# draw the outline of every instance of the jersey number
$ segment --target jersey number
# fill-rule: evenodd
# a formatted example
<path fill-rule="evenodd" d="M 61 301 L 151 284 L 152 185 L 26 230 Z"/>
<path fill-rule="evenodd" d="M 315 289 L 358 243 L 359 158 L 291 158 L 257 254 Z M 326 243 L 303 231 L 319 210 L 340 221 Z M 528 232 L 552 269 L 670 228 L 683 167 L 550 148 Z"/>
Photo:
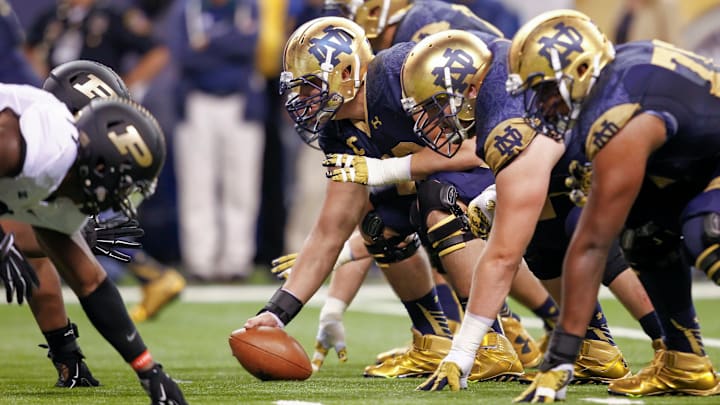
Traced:
<path fill-rule="evenodd" d="M 662 41 L 657 40 L 653 40 L 654 48 L 651 63 L 673 71 L 679 71 L 678 67 L 682 67 L 696 74 L 710 84 L 710 92 L 713 96 L 720 97 L 720 81 L 718 67 L 713 64 L 711 59 L 703 57 L 688 51 L 677 48 L 672 45 Z"/>

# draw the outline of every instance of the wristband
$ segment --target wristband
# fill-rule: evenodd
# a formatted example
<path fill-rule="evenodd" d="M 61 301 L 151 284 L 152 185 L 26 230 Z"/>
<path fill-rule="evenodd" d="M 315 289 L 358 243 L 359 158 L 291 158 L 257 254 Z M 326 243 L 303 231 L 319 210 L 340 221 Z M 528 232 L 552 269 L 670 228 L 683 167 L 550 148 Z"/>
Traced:
<path fill-rule="evenodd" d="M 548 350 L 542 363 L 539 368 L 540 371 L 547 371 L 562 364 L 574 364 L 581 347 L 584 338 L 565 333 L 560 326 L 557 326 L 552 334 Z"/>
<path fill-rule="evenodd" d="M 368 185 L 375 186 L 391 184 L 412 180 L 411 167 L 411 163 L 412 155 L 408 155 L 400 158 L 380 159 L 366 159 L 368 174 Z"/>
<path fill-rule="evenodd" d="M 267 304 L 257 313 L 270 312 L 279 318 L 283 325 L 287 325 L 299 312 L 303 308 L 303 303 L 291 293 L 281 288 L 274 293 Z"/>

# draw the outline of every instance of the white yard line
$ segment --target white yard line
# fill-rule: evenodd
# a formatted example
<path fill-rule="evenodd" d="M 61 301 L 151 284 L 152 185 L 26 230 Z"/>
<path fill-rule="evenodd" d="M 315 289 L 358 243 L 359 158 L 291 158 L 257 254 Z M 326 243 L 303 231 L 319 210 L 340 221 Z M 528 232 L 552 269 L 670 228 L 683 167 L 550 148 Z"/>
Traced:
<path fill-rule="evenodd" d="M 182 293 L 180 300 L 184 302 L 212 303 L 225 302 L 262 302 L 268 299 L 278 287 L 277 285 L 257 286 L 226 286 L 189 286 Z M 388 285 L 384 284 L 370 284 L 362 287 L 348 311 L 394 315 L 405 315 L 405 309 L 399 302 Z M 708 282 L 696 282 L 693 287 L 693 294 L 695 299 L 720 299 L 720 287 Z M 611 330 L 614 336 L 633 339 L 644 340 L 649 340 L 641 329 L 628 328 L 613 326 Z M 121 294 L 127 303 L 133 303 L 140 300 L 140 287 L 119 287 Z M 321 307 L 327 294 L 327 288 L 323 286 L 307 305 L 317 307 Z M 540 320 L 536 318 L 523 318 L 523 324 L 527 329 L 541 329 L 542 325 Z M 720 348 L 720 339 L 704 337 L 702 342 L 709 347 Z M 70 289 L 64 287 L 63 294 L 66 302 L 78 303 L 77 299 Z M 607 289 L 603 287 L 600 294 L 600 298 L 611 298 L 612 296 Z"/>

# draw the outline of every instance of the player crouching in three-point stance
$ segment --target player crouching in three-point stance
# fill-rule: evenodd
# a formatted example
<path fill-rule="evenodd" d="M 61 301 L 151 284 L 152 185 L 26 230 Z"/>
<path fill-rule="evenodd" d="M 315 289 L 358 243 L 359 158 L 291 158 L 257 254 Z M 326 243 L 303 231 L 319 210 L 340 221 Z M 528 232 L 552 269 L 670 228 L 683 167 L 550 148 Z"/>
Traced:
<path fill-rule="evenodd" d="M 145 198 L 153 194 L 158 174 L 164 162 L 166 154 L 164 136 L 156 121 L 145 109 L 130 101 L 116 98 L 94 101 L 80 111 L 76 120 L 65 105 L 45 91 L 26 86 L 0 84 L 0 137 L 3 153 L 0 165 L 0 198 L 3 218 L 31 224 L 41 250 L 35 253 L 47 255 L 68 285 L 73 289 L 92 324 L 131 366 L 154 404 L 186 404 L 185 400 L 178 386 L 154 360 L 128 315 L 118 291 L 94 257 L 81 233 L 88 216 L 112 208 L 134 218 L 136 214 L 131 195 Z"/>
<path fill-rule="evenodd" d="M 656 351 L 652 364 L 634 376 L 609 384 L 609 393 L 637 396 L 676 394 L 707 396 L 720 393 L 720 382 L 705 351 L 691 296 L 690 264 L 696 266 L 717 282 L 719 227 L 718 154 L 720 150 L 720 90 L 717 79 L 720 68 L 709 60 L 661 41 L 636 42 L 614 47 L 587 16 L 569 9 L 542 14 L 525 25 L 514 38 L 509 57 L 508 89 L 516 94 L 524 94 L 529 123 L 545 136 L 538 137 L 547 150 L 544 158 L 531 161 L 535 170 L 543 171 L 551 156 L 578 154 L 593 166 L 587 198 L 564 261 L 561 316 L 535 383 L 515 401 L 548 402 L 565 397 L 567 385 L 573 377 L 572 364 L 579 351 L 583 333 L 592 315 L 604 264 L 614 239 L 618 238 L 626 257 L 641 278 L 656 309 L 665 333 L 665 347 Z"/>

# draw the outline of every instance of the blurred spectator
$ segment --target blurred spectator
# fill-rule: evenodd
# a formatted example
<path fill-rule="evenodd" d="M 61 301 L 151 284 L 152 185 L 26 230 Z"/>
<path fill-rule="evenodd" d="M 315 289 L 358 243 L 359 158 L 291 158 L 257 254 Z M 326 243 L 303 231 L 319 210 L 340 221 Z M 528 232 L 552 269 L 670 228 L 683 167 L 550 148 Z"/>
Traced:
<path fill-rule="evenodd" d="M 288 36 L 299 24 L 321 15 L 324 0 L 266 0 L 258 2 L 260 6 L 260 29 L 256 57 L 258 71 L 264 76 L 266 82 L 267 114 L 264 122 L 265 142 L 263 157 L 262 194 L 257 227 L 257 248 L 254 261 L 256 265 L 267 267 L 272 260 L 285 252 L 287 227 L 290 208 L 298 203 L 296 194 L 297 166 L 299 155 L 305 152 L 300 138 L 295 135 L 293 127 L 283 107 L 284 100 L 280 97 L 278 84 L 284 46 Z M 313 159 L 313 168 L 317 169 L 320 159 Z M 307 229 L 302 229 L 302 234 L 307 235 Z M 308 211 L 303 211 L 300 215 L 308 215 Z M 312 177 L 317 175 L 316 169 Z"/>
<path fill-rule="evenodd" d="M 619 44 L 631 41 L 658 39 L 678 45 L 680 25 L 678 18 L 678 8 L 675 0 L 625 0 L 622 11 L 616 23 L 614 34 L 614 43 Z"/>
<path fill-rule="evenodd" d="M 24 32 L 16 15 L 6 0 L 0 0 L 0 81 L 4 83 L 25 84 L 29 84 L 38 87 L 41 85 L 40 79 L 32 69 L 22 52 L 22 45 L 24 41 Z"/>
<path fill-rule="evenodd" d="M 87 59 L 101 62 L 119 72 L 136 100 L 141 101 L 147 83 L 159 73 L 168 61 L 169 55 L 168 50 L 154 41 L 151 35 L 151 23 L 138 8 L 119 9 L 102 0 L 60 0 L 56 5 L 40 13 L 31 25 L 28 33 L 27 42 L 30 59 L 39 75 L 44 78 L 51 68 L 65 62 L 78 59 Z M 121 69 L 123 60 L 131 54 L 135 54 L 140 56 L 130 69 Z"/>
<path fill-rule="evenodd" d="M 260 197 L 260 176 L 263 142 L 263 121 L 265 117 L 264 80 L 255 70 L 255 54 L 259 31 L 258 6 L 255 0 L 178 0 L 168 29 L 175 34 L 170 42 L 173 55 L 180 70 L 178 102 L 181 112 L 175 135 L 175 156 L 180 218 L 180 241 L 184 265 L 191 276 L 201 281 L 219 281 L 242 280 L 250 275 L 255 247 L 255 228 Z"/>
<path fill-rule="evenodd" d="M 515 33 L 519 28 L 520 24 L 520 18 L 518 13 L 512 8 L 500 0 L 446 0 L 447 2 L 465 5 L 475 14 L 479 17 L 489 22 L 498 28 L 508 38 L 512 38 Z"/>

